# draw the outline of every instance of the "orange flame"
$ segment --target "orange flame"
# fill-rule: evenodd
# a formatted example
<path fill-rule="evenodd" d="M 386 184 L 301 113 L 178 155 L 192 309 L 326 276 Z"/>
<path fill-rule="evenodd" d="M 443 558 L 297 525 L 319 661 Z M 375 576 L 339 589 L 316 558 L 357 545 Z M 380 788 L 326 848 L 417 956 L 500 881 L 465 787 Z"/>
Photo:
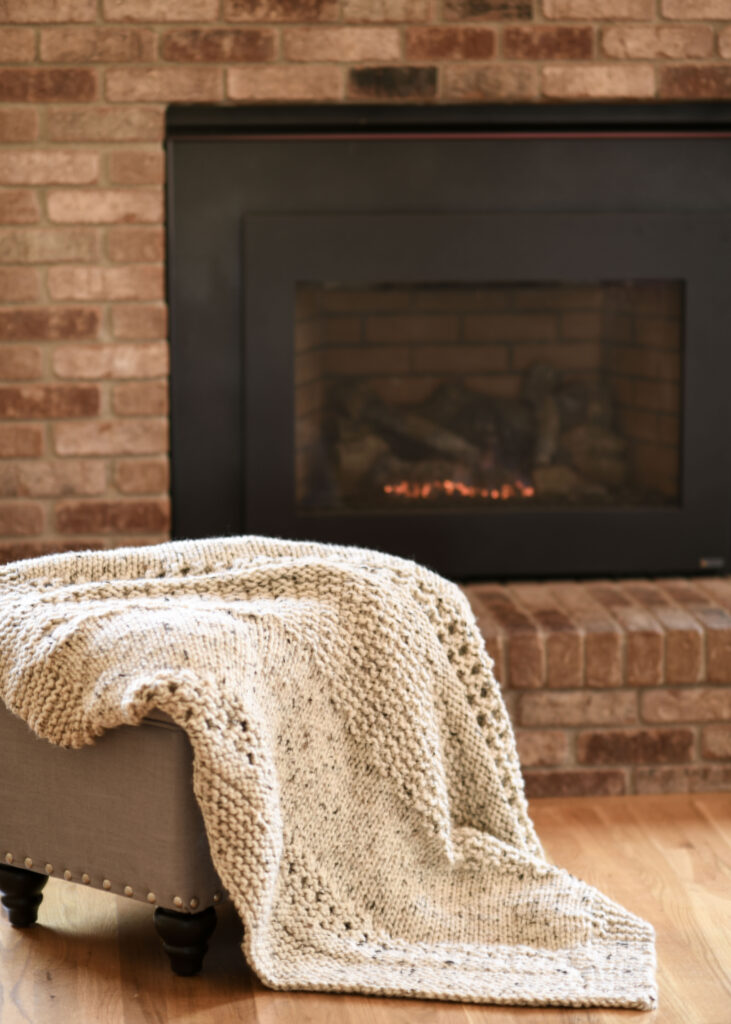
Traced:
<path fill-rule="evenodd" d="M 513 483 L 503 483 L 500 488 L 488 488 L 465 484 L 460 481 L 447 480 L 435 480 L 423 483 L 412 482 L 403 480 L 395 484 L 387 484 L 383 486 L 384 493 L 412 500 L 417 499 L 425 499 L 432 495 L 442 495 L 495 500 L 507 500 L 513 498 L 532 498 L 535 494 L 535 488 L 518 480 Z"/>

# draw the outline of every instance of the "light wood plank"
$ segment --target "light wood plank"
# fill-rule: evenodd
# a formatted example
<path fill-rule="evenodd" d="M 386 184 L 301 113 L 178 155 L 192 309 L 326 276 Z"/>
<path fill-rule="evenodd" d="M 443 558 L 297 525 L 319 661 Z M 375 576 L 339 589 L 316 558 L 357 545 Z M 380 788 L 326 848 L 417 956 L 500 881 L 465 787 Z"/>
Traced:
<path fill-rule="evenodd" d="M 222 908 L 202 975 L 192 979 L 176 978 L 169 969 L 145 905 L 52 879 L 47 886 L 37 928 L 19 932 L 0 922 L 0 1024 L 164 1024 L 337 1024 L 539 1024 L 731 1024 L 731 794 L 701 795 L 535 800 L 530 809 L 549 858 L 655 924 L 658 940 L 660 1007 L 655 1012 L 480 1006 L 358 996 L 267 991 L 253 975 L 240 953 L 241 927 L 230 906 Z"/>

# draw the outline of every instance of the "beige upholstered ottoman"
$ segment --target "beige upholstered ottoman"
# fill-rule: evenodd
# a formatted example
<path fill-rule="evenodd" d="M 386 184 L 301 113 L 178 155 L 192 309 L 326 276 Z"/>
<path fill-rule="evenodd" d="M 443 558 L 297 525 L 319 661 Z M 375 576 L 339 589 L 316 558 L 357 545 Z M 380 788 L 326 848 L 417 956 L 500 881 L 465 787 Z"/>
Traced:
<path fill-rule="evenodd" d="M 48 876 L 91 886 L 150 903 L 155 908 L 154 921 L 176 974 L 194 974 L 200 969 L 207 941 L 216 924 L 215 904 L 223 898 L 220 882 L 212 864 L 203 823 L 192 789 L 192 752 L 186 735 L 165 716 L 156 712 L 138 727 L 121 727 L 106 734 L 93 746 L 78 750 L 63 750 L 39 739 L 0 703 L 0 892 L 12 926 L 25 927 L 33 924 Z"/>

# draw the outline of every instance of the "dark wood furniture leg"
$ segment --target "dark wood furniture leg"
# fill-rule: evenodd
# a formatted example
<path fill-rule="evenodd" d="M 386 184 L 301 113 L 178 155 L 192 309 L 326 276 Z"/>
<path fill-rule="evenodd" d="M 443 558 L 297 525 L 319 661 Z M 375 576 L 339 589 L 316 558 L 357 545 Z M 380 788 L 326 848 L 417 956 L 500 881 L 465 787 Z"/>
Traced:
<path fill-rule="evenodd" d="M 42 891 L 48 880 L 48 876 L 24 869 L 2 864 L 0 868 L 0 891 L 2 895 L 1 901 L 7 912 L 10 923 L 13 927 L 20 928 L 32 926 L 36 922 L 38 908 L 43 898 Z"/>
<path fill-rule="evenodd" d="M 190 976 L 198 973 L 202 966 L 203 958 L 207 950 L 207 943 L 215 928 L 217 921 L 215 908 L 209 907 L 202 912 L 193 914 L 180 913 L 164 908 L 157 908 L 154 913 L 154 923 L 158 934 L 162 940 L 165 951 L 168 955 L 174 972 L 182 976 Z"/>

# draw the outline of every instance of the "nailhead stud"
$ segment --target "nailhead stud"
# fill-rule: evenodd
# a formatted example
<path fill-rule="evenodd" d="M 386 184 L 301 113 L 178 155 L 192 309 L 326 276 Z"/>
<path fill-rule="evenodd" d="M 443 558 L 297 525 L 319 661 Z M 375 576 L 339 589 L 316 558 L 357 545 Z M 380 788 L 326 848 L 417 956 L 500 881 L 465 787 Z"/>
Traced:
<path fill-rule="evenodd" d="M 111 888 L 111 881 L 108 879 L 104 879 L 102 883 L 102 887 L 106 890 L 110 890 Z"/>
<path fill-rule="evenodd" d="M 68 881 L 72 880 L 72 873 L 70 870 L 66 869 L 63 874 L 64 879 Z"/>
<path fill-rule="evenodd" d="M 222 898 L 222 894 L 219 892 L 215 892 L 213 895 L 213 901 L 214 903 L 218 903 L 220 902 Z"/>
<path fill-rule="evenodd" d="M 156 901 L 156 897 L 155 893 L 151 892 L 148 892 L 147 897 L 146 897 L 148 902 L 151 903 L 155 903 Z"/>
<path fill-rule="evenodd" d="M 52 864 L 48 863 L 45 866 L 45 870 L 48 875 L 54 874 L 53 873 L 54 869 Z"/>
<path fill-rule="evenodd" d="M 123 891 L 125 896 L 129 897 L 133 896 L 134 891 L 132 887 L 128 885 L 126 885 Z"/>
<path fill-rule="evenodd" d="M 8 864 L 12 864 L 14 859 L 12 853 L 9 852 L 5 854 L 5 862 Z"/>
<path fill-rule="evenodd" d="M 173 902 L 176 907 L 182 907 L 183 905 L 183 901 L 181 897 L 177 896 L 173 897 Z"/>
<path fill-rule="evenodd" d="M 24 866 L 28 869 L 32 868 L 33 864 L 33 862 L 31 858 L 30 857 L 26 857 L 24 861 Z"/>
<path fill-rule="evenodd" d="M 81 882 L 85 884 L 89 884 L 90 882 L 90 877 L 87 873 L 83 873 L 81 876 Z"/>
<path fill-rule="evenodd" d="M 192 897 L 189 902 L 190 902 L 190 907 L 193 909 L 197 908 L 199 904 L 199 902 L 198 898 L 194 897 Z"/>

